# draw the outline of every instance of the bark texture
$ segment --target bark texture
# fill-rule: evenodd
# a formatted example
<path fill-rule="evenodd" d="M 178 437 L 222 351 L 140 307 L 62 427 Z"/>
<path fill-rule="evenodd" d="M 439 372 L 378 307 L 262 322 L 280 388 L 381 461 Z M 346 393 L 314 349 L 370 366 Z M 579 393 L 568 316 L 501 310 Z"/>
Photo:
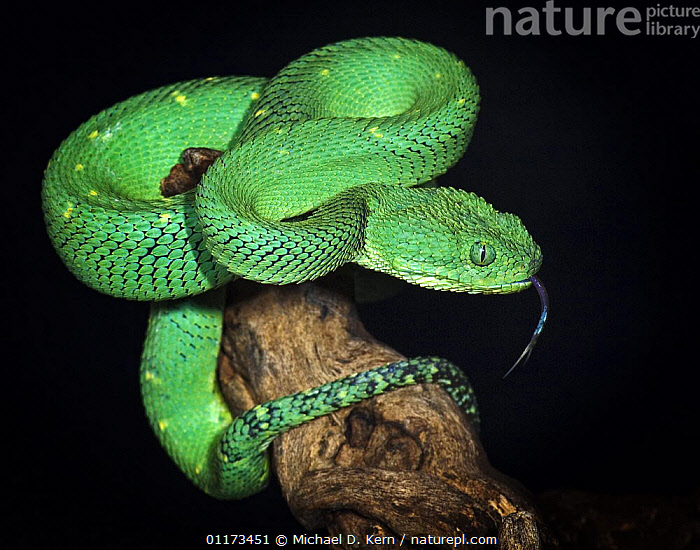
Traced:
<path fill-rule="evenodd" d="M 327 528 L 330 534 L 354 534 L 357 538 L 355 547 L 396 548 L 405 534 L 402 548 L 410 547 L 411 536 L 498 536 L 501 548 L 554 548 L 525 489 L 490 467 L 475 429 L 443 390 L 431 384 L 401 389 L 312 421 L 278 438 L 273 446 L 273 465 L 292 512 L 307 529 Z M 374 339 L 363 327 L 349 294 L 336 290 L 344 287 L 342 276 L 337 276 L 326 286 L 321 283 L 271 287 L 238 280 L 230 289 L 219 374 L 226 397 L 235 412 L 269 400 L 404 358 L 401 354 Z"/>

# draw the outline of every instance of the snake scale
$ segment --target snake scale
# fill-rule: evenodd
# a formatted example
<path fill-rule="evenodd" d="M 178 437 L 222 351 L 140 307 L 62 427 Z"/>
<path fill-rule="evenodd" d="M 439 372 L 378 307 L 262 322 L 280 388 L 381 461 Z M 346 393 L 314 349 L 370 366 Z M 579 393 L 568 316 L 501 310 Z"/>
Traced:
<path fill-rule="evenodd" d="M 41 198 L 49 237 L 66 266 L 84 283 L 101 292 L 130 299 L 153 301 L 141 364 L 142 395 L 150 423 L 169 455 L 196 485 L 217 498 L 242 498 L 263 489 L 269 476 L 266 448 L 277 435 L 319 416 L 398 387 L 424 382 L 442 384 L 467 414 L 477 419 L 473 392 L 461 370 L 445 360 L 427 357 L 400 361 L 262 404 L 233 419 L 216 384 L 216 362 L 222 329 L 223 285 L 236 277 L 274 284 L 298 283 L 323 276 L 349 261 L 433 289 L 473 293 L 511 293 L 542 284 L 534 276 L 543 261 L 540 249 L 517 216 L 499 212 L 475 194 L 429 184 L 461 158 L 472 135 L 480 103 L 475 77 L 461 60 L 445 50 L 420 41 L 398 38 L 363 38 L 339 42 L 315 50 L 290 63 L 270 80 L 254 77 L 212 77 L 169 85 L 132 97 L 88 119 L 60 145 L 46 168 Z M 193 146 L 226 150 L 204 174 L 196 189 L 168 198 L 161 196 L 158 183 L 178 161 L 183 150 Z M 543 300 L 543 313 L 526 355 L 540 331 L 547 313 Z"/>

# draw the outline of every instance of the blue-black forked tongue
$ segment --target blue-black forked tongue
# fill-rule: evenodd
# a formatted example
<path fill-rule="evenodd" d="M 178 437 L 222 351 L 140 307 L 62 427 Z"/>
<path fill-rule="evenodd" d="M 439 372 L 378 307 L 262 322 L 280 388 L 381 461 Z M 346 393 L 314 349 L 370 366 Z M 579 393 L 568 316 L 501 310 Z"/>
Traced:
<path fill-rule="evenodd" d="M 541 314 L 535 330 L 528 344 L 518 359 L 505 374 L 503 378 L 507 377 L 520 363 L 526 363 L 542 331 L 548 315 L 549 301 L 546 289 L 542 283 L 537 277 L 533 275 L 529 278 L 539 295 L 541 306 Z"/>

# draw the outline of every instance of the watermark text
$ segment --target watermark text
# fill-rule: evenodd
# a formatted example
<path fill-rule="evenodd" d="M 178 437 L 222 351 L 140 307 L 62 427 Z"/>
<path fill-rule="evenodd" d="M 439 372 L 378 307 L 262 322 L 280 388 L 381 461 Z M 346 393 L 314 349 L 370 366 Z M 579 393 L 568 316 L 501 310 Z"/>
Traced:
<path fill-rule="evenodd" d="M 615 8 L 610 7 L 570 6 L 564 7 L 556 6 L 553 0 L 547 0 L 542 8 L 523 7 L 516 10 L 505 7 L 486 7 L 486 35 L 500 34 L 505 35 L 534 36 L 543 35 L 556 36 L 560 35 L 577 36 L 604 35 L 614 32 L 627 36 L 633 36 L 642 34 L 652 36 L 678 36 L 696 38 L 700 32 L 700 7 L 665 5 L 658 4 L 644 8 L 631 7 Z"/>

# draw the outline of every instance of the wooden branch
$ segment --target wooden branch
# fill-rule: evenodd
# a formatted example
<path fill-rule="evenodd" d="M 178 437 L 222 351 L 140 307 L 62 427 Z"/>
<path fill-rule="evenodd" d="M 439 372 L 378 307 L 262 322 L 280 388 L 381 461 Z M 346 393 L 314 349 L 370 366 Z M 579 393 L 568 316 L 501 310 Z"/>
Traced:
<path fill-rule="evenodd" d="M 406 534 L 402 548 L 410 548 L 411 536 L 498 536 L 501 548 L 541 548 L 542 525 L 529 498 L 516 483 L 494 470 L 489 464 L 475 430 L 445 392 L 435 385 L 422 385 L 398 390 L 308 423 L 278 438 L 274 444 L 274 468 L 294 516 L 308 529 L 327 528 L 331 535 L 354 534 L 356 547 L 395 548 Z M 231 285 L 220 365 L 220 377 L 225 397 L 236 413 L 260 403 L 403 358 L 400 354 L 374 339 L 362 326 L 350 297 L 317 282 L 279 287 L 238 281 Z M 335 276 L 332 288 L 343 287 L 342 278 Z M 377 536 L 395 537 L 379 545 Z"/>

